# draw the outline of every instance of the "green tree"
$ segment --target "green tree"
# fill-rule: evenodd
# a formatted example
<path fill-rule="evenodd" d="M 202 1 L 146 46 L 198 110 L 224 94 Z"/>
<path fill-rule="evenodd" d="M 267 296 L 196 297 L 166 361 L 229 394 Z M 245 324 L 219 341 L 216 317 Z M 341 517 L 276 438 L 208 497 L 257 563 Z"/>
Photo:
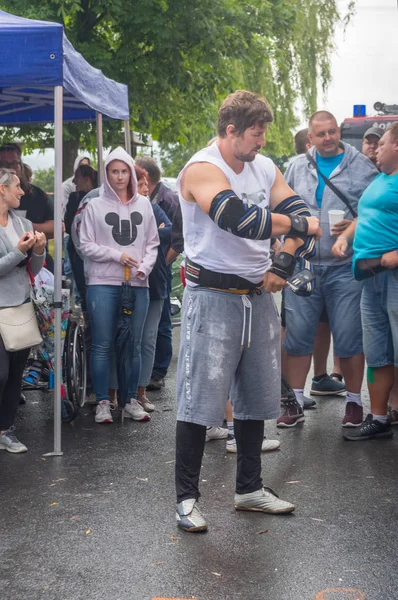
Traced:
<path fill-rule="evenodd" d="M 32 181 L 33 183 L 48 193 L 54 193 L 54 168 L 50 168 L 48 169 L 41 169 L 34 171 Z"/>
<path fill-rule="evenodd" d="M 89 62 L 103 70 L 105 74 L 129 85 L 132 129 L 148 133 L 161 142 L 166 155 L 185 154 L 185 149 L 195 150 L 213 136 L 217 109 L 223 97 L 232 90 L 244 87 L 265 94 L 273 107 L 276 119 L 269 132 L 269 148 L 275 154 L 289 154 L 292 148 L 291 129 L 296 121 L 296 107 L 299 101 L 307 114 L 316 108 L 318 81 L 325 87 L 330 79 L 329 63 L 335 27 L 341 22 L 336 0 L 149 0 L 140 3 L 133 0 L 13 0 L 0 0 L 0 6 L 6 10 L 28 17 L 62 22 L 70 40 Z M 68 126 L 67 138 L 77 146 L 93 147 L 93 127 L 80 124 Z M 105 125 L 107 140 L 113 144 L 121 135 L 119 124 Z M 35 143 L 35 129 L 26 132 L 31 142 Z"/>

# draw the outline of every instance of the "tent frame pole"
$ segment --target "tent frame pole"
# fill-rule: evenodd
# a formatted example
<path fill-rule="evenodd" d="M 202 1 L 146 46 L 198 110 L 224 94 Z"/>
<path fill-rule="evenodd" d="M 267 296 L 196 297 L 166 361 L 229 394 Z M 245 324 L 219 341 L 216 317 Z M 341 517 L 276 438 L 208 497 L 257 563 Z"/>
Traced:
<path fill-rule="evenodd" d="M 102 114 L 96 111 L 96 125 L 97 147 L 97 156 L 98 168 L 97 166 L 99 185 L 101 185 L 104 181 L 104 176 L 103 153 L 103 123 Z"/>
<path fill-rule="evenodd" d="M 54 374 L 54 451 L 46 454 L 43 456 L 62 456 L 61 443 L 61 397 L 62 375 L 61 337 L 62 299 L 62 252 L 63 244 L 62 221 L 62 149 L 63 123 L 63 86 L 55 86 L 54 91 L 54 142 L 55 158 L 54 181 L 54 236 L 55 248 L 54 271 L 54 302 L 55 324 L 54 339 L 55 351 Z"/>
<path fill-rule="evenodd" d="M 130 156 L 131 154 L 131 140 L 130 121 L 128 120 L 124 120 L 124 125 L 125 145 L 125 149 Z"/>

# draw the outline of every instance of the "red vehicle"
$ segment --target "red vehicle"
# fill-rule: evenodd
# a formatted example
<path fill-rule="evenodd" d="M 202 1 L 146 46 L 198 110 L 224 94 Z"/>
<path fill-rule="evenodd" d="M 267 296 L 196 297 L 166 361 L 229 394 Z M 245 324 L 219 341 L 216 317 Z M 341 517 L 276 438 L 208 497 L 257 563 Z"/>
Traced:
<path fill-rule="evenodd" d="M 379 113 L 374 116 L 366 116 L 366 106 L 360 105 L 354 106 L 354 117 L 345 119 L 341 125 L 341 137 L 342 141 L 351 144 L 361 151 L 363 137 L 366 131 L 372 127 L 378 127 L 385 130 L 389 124 L 398 120 L 398 105 L 387 105 L 380 102 L 375 102 L 374 109 Z"/>

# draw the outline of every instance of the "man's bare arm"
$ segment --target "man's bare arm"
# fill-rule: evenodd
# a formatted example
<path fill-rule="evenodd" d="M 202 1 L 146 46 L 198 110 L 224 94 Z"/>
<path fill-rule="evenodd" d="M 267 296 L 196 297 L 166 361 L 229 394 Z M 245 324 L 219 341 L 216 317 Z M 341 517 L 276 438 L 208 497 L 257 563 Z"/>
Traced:
<path fill-rule="evenodd" d="M 296 196 L 295 192 L 287 183 L 279 169 L 276 167 L 276 175 L 274 183 L 271 189 L 270 196 L 270 206 L 273 210 L 282 202 L 289 197 Z"/>

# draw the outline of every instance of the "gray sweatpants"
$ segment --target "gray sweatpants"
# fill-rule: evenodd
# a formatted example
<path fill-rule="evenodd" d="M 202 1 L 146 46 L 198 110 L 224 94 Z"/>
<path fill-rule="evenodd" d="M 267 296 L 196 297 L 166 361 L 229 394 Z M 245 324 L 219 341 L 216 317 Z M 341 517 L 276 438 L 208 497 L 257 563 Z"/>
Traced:
<path fill-rule="evenodd" d="M 272 295 L 262 290 L 260 295 L 247 296 L 204 288 L 187 286 L 184 293 L 181 338 L 177 376 L 177 420 L 209 426 L 219 426 L 223 421 L 226 401 L 230 396 L 233 406 L 235 418 L 243 420 L 263 420 L 276 419 L 280 413 L 280 322 Z"/>

